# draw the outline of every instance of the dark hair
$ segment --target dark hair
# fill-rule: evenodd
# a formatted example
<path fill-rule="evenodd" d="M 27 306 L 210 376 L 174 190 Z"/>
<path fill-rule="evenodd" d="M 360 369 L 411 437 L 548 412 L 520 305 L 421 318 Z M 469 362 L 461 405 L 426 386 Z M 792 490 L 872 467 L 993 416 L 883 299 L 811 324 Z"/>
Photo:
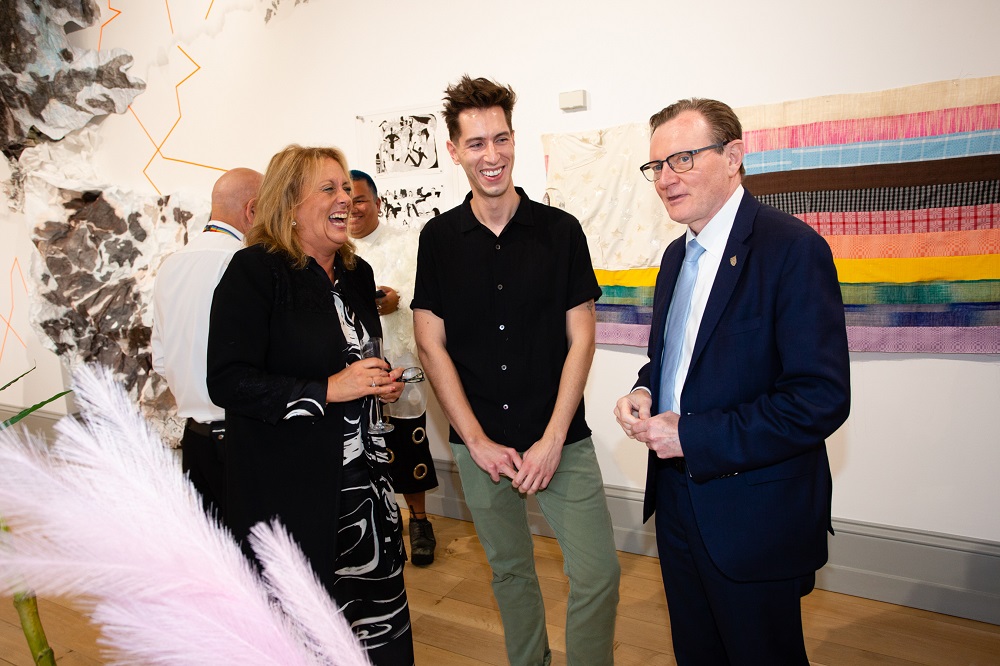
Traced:
<path fill-rule="evenodd" d="M 444 117 L 451 141 L 456 141 L 460 136 L 458 117 L 461 112 L 467 109 L 485 109 L 499 106 L 504 112 L 508 128 L 512 129 L 512 113 L 517 97 L 513 89 L 482 77 L 473 79 L 466 74 L 457 83 L 446 87 L 444 101 Z"/>
<path fill-rule="evenodd" d="M 651 135 L 661 125 L 675 118 L 685 111 L 693 111 L 702 115 L 708 123 L 712 132 L 712 143 L 720 143 L 725 144 L 738 139 L 742 139 L 742 127 L 739 119 L 731 107 L 720 101 L 703 98 L 691 98 L 677 101 L 651 116 L 650 121 L 650 131 Z M 745 168 L 741 163 L 740 172 L 741 177 L 745 175 Z"/>
<path fill-rule="evenodd" d="M 378 189 L 370 175 L 365 172 L 358 170 L 351 170 L 349 175 L 352 181 L 361 180 L 365 181 L 370 190 L 374 200 L 378 200 Z"/>

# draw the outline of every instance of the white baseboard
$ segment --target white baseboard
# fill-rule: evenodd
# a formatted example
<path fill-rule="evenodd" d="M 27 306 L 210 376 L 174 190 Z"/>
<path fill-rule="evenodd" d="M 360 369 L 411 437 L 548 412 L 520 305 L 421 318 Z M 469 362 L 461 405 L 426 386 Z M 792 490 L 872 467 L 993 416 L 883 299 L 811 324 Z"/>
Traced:
<path fill-rule="evenodd" d="M 830 538 L 830 556 L 828 564 L 817 574 L 817 586 L 825 589 L 1000 625 L 1000 544 L 977 539 L 846 520 L 834 519 L 836 536 Z"/>
<path fill-rule="evenodd" d="M 64 415 L 46 410 L 43 408 L 32 413 L 18 422 L 14 427 L 23 426 L 31 433 L 45 437 L 49 442 L 54 440 L 54 426 Z M 19 414 L 23 408 L 0 402 L 0 422 Z"/>

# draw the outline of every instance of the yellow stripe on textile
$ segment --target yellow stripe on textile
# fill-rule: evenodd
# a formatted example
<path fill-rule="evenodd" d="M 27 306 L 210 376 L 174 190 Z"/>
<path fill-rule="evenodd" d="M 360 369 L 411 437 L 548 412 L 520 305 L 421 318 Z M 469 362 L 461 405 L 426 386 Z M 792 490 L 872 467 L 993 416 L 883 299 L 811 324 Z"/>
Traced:
<path fill-rule="evenodd" d="M 894 234 L 834 235 L 824 236 L 831 248 L 835 259 L 865 259 L 935 257 L 1000 254 L 1000 228 L 979 230 Z"/>
<path fill-rule="evenodd" d="M 928 257 L 835 258 L 839 281 L 846 284 L 865 283 L 902 283 L 936 281 L 1000 280 L 1000 254 L 971 255 Z M 594 269 L 599 285 L 627 287 L 654 287 L 659 268 L 645 268 L 614 271 Z"/>
<path fill-rule="evenodd" d="M 650 287 L 655 286 L 655 282 L 658 271 L 658 267 L 621 270 L 611 270 L 595 269 L 595 274 L 600 285 L 634 287 Z"/>
<path fill-rule="evenodd" d="M 911 258 L 866 259 L 835 259 L 839 281 L 846 284 L 859 283 L 902 283 L 939 281 L 994 280 L 1000 279 L 1000 255 L 966 255 L 968 256 Z"/>

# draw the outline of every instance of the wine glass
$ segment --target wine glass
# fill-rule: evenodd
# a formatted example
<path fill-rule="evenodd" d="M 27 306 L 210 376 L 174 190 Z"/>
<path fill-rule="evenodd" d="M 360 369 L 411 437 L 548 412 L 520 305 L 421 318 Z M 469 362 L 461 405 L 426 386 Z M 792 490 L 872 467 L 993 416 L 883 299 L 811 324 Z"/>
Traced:
<path fill-rule="evenodd" d="M 381 405 L 381 401 L 376 397 L 374 403 L 374 413 L 375 419 L 370 421 L 369 428 L 370 433 L 379 435 L 388 433 L 394 430 L 394 425 L 383 420 Z M 377 358 L 384 359 L 383 350 L 383 342 L 381 337 L 371 337 L 362 345 L 362 358 Z"/>

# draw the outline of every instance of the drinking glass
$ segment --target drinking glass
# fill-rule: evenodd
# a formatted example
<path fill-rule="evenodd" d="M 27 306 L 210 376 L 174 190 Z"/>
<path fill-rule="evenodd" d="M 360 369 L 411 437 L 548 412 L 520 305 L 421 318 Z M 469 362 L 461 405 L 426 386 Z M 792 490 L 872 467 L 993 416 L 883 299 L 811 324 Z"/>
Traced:
<path fill-rule="evenodd" d="M 383 419 L 381 404 L 381 400 L 375 397 L 374 406 L 374 418 L 369 425 L 369 433 L 380 435 L 388 433 L 394 430 L 394 426 Z M 383 342 L 381 337 L 371 337 L 362 345 L 362 358 L 379 358 L 384 360 L 383 349 Z"/>

